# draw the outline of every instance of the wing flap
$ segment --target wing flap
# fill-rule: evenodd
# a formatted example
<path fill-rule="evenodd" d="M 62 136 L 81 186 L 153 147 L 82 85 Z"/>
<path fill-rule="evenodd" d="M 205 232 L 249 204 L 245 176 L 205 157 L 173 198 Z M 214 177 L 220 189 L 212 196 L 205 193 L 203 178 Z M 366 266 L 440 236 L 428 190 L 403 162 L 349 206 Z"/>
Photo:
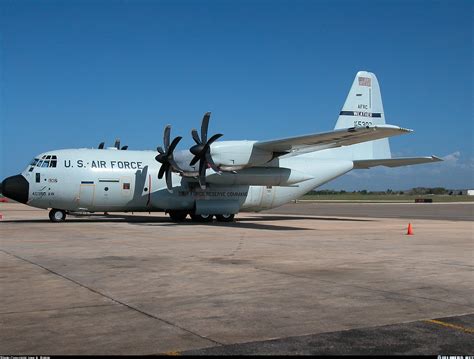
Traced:
<path fill-rule="evenodd" d="M 379 126 L 355 127 L 335 130 L 329 132 L 306 135 L 275 140 L 255 142 L 254 146 L 263 150 L 270 151 L 277 153 L 287 153 L 295 151 L 301 151 L 305 152 L 316 151 L 330 148 L 350 145 L 354 144 L 403 134 L 412 132 L 412 130 L 390 125 L 377 125 Z"/>
<path fill-rule="evenodd" d="M 354 169 L 366 169 L 378 166 L 395 167 L 427 163 L 438 162 L 443 160 L 439 157 L 433 156 L 428 156 L 426 157 L 413 157 L 381 159 L 357 160 L 353 161 L 354 165 Z"/>

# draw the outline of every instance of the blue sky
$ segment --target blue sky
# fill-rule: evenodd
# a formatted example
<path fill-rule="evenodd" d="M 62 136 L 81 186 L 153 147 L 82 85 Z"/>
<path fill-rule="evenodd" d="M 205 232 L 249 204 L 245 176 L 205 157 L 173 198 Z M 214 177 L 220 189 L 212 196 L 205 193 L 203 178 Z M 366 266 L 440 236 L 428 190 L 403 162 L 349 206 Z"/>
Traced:
<path fill-rule="evenodd" d="M 471 1 L 148 1 L 4 1 L 0 1 L 0 178 L 18 173 L 36 153 L 59 148 L 92 147 L 104 140 L 111 146 L 117 136 L 132 149 L 153 149 L 161 143 L 163 127 L 171 122 L 173 134 L 185 135 L 180 148 L 191 146 L 190 129 L 199 126 L 204 111 L 212 111 L 210 132 L 222 132 L 225 139 L 269 139 L 329 130 L 333 128 L 354 76 L 359 69 L 375 72 L 380 82 L 387 122 L 414 129 L 416 133 L 391 139 L 392 154 L 397 156 L 436 155 L 447 158 L 444 163 L 395 169 L 358 170 L 324 187 L 342 189 L 402 189 L 417 186 L 473 187 L 474 160 L 473 141 L 473 6 Z"/>

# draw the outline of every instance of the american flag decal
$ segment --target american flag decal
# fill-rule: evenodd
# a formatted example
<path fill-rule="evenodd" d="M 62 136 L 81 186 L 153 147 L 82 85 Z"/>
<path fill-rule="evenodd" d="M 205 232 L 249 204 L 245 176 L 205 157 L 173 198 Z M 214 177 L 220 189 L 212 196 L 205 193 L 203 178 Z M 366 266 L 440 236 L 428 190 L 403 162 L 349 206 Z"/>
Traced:
<path fill-rule="evenodd" d="M 366 86 L 370 87 L 371 85 L 371 78 L 361 77 L 358 78 L 359 84 L 361 86 Z"/>

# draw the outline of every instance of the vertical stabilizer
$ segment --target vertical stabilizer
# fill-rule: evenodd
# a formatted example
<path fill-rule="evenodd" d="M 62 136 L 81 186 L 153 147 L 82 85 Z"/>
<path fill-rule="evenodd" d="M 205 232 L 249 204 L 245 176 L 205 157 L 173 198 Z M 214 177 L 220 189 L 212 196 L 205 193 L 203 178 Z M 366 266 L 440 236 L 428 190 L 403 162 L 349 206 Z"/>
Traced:
<path fill-rule="evenodd" d="M 380 88 L 375 74 L 364 71 L 359 71 L 356 75 L 349 93 L 336 123 L 335 129 L 372 126 L 385 124 L 385 120 Z M 372 141 L 349 146 L 352 153 L 352 159 L 370 159 L 391 158 L 391 153 L 388 138 Z"/>

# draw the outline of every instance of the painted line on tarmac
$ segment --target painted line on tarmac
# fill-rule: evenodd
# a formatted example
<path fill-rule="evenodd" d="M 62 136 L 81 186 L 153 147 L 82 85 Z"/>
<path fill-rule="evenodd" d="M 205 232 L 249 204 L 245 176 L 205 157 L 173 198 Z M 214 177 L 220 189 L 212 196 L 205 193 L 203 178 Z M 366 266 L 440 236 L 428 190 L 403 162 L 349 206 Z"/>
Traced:
<path fill-rule="evenodd" d="M 465 332 L 465 333 L 474 334 L 474 328 L 467 328 L 462 326 L 456 325 L 438 320 L 433 319 L 431 320 L 425 320 L 425 322 L 440 325 L 449 328 L 459 330 Z"/>

